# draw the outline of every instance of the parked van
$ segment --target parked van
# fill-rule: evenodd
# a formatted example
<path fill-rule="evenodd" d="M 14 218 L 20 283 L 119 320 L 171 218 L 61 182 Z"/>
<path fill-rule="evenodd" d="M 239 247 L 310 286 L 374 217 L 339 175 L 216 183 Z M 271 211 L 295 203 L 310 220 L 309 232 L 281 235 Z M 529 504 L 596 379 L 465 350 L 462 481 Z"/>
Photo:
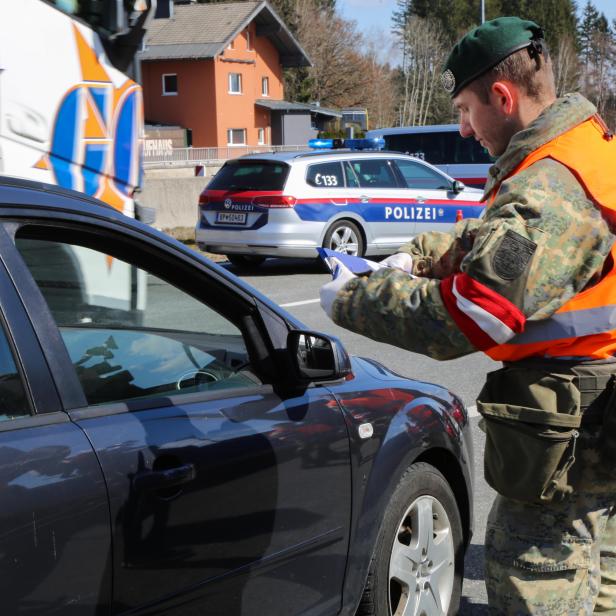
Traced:
<path fill-rule="evenodd" d="M 387 128 L 376 129 L 366 132 L 366 138 L 383 138 L 385 142 L 385 149 L 405 153 L 433 164 L 452 177 L 470 186 L 481 188 L 485 185 L 488 170 L 492 163 L 492 159 L 487 151 L 478 142 L 471 138 L 462 138 L 457 124 Z"/>

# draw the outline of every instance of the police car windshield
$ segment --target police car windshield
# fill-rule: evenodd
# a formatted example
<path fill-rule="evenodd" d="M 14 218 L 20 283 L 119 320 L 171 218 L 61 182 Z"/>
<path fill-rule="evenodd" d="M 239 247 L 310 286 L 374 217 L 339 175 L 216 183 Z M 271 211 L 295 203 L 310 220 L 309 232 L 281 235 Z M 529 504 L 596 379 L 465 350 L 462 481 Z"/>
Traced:
<path fill-rule="evenodd" d="M 237 190 L 282 191 L 290 168 L 284 163 L 273 161 L 249 160 L 238 160 L 226 163 L 211 181 L 207 188 L 211 190 Z"/>

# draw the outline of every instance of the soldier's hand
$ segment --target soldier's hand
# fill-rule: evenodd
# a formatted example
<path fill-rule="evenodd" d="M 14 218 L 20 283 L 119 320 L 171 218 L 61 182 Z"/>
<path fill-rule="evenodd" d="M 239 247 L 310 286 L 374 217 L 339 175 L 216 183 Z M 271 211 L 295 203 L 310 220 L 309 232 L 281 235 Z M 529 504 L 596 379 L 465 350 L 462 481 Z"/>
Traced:
<path fill-rule="evenodd" d="M 342 262 L 335 258 L 331 258 L 332 271 L 333 279 L 321 287 L 320 292 L 320 302 L 321 306 L 330 319 L 332 317 L 332 311 L 333 303 L 339 290 L 343 288 L 348 281 L 356 277 Z"/>
<path fill-rule="evenodd" d="M 397 269 L 405 272 L 412 275 L 413 267 L 413 260 L 410 254 L 401 252 L 392 255 L 379 262 L 382 267 L 387 267 Z"/>

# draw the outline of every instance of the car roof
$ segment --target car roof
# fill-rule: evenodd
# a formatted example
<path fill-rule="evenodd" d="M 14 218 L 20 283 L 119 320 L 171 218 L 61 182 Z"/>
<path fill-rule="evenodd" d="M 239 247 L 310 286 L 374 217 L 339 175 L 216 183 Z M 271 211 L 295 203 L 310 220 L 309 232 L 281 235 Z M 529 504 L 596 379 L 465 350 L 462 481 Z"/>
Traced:
<path fill-rule="evenodd" d="M 79 192 L 46 183 L 9 176 L 0 175 L 0 207 L 7 206 L 17 206 L 22 207 L 26 206 L 38 208 L 101 215 L 108 217 L 117 217 L 123 220 L 126 218 L 123 214 L 104 202 Z"/>
<path fill-rule="evenodd" d="M 299 320 L 241 278 L 235 276 L 216 263 L 163 232 L 125 215 L 106 203 L 76 191 L 41 182 L 0 174 L 0 210 L 5 217 L 12 208 L 19 210 L 37 209 L 66 214 L 69 218 L 73 215 L 84 215 L 105 220 L 118 222 L 127 227 L 137 228 L 142 232 L 206 264 L 208 268 L 227 278 L 232 278 L 236 286 L 285 317 L 287 321 L 297 327 L 305 327 Z"/>
<path fill-rule="evenodd" d="M 321 150 L 306 150 L 290 152 L 269 152 L 257 154 L 249 154 L 233 159 L 227 162 L 248 161 L 265 161 L 290 162 L 295 160 L 314 159 L 318 159 L 331 160 L 339 157 L 378 158 L 391 158 L 392 156 L 422 161 L 407 154 L 398 151 L 380 150 L 359 150 L 340 148 L 341 149 Z"/>

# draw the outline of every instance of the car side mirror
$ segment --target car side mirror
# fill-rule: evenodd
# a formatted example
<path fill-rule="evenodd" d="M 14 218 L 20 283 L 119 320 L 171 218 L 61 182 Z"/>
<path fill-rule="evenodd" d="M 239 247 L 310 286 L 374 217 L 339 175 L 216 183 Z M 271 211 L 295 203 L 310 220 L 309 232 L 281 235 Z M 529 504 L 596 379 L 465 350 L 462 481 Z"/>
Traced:
<path fill-rule="evenodd" d="M 351 363 L 348 355 L 339 340 L 334 337 L 311 331 L 296 330 L 289 332 L 287 340 L 287 347 L 295 372 L 301 381 L 308 382 L 326 380 L 334 380 L 343 378 L 352 373 Z"/>
<path fill-rule="evenodd" d="M 466 187 L 464 183 L 458 180 L 454 180 L 453 184 L 452 185 L 452 191 L 456 194 L 458 194 L 463 191 Z"/>

